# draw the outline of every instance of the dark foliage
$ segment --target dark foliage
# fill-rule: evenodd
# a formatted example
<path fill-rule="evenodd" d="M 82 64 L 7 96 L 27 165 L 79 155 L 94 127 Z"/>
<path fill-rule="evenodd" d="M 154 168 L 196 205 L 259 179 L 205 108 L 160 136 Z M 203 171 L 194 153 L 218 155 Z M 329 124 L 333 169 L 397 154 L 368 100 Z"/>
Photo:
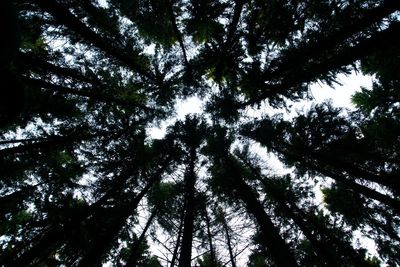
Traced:
<path fill-rule="evenodd" d="M 121 1 L 15 0 L 1 2 L 0 108 L 0 266 L 103 266 L 200 266 L 204 267 L 241 266 L 400 266 L 400 72 L 400 0 L 326 0 L 322 1 L 252 0 L 221 1 L 213 0 L 125 0 Z M 281 108 L 289 110 L 293 102 L 310 99 L 310 85 L 318 81 L 331 86 L 338 82 L 338 74 L 351 74 L 354 70 L 373 76 L 373 88 L 363 88 L 353 95 L 354 110 L 348 111 L 328 103 L 318 104 L 290 119 L 285 119 Z M 202 113 L 178 120 L 175 111 L 177 103 L 195 96 L 204 103 Z M 151 128 L 169 124 L 162 138 L 152 138 Z M 374 240 L 376 258 L 360 240 Z M 270 163 L 275 157 L 284 165 L 279 172 Z M 260 117 L 248 116 L 249 109 Z"/>

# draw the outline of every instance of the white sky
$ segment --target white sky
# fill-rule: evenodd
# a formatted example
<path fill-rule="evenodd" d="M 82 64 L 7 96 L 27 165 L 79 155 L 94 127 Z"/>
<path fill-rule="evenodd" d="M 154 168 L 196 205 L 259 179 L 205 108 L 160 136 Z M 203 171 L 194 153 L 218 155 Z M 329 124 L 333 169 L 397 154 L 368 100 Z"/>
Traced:
<path fill-rule="evenodd" d="M 296 111 L 305 108 L 309 108 L 312 104 L 324 102 L 326 100 L 331 99 L 333 105 L 337 107 L 342 107 L 350 109 L 354 109 L 354 107 L 351 103 L 351 96 L 357 91 L 361 91 L 360 87 L 372 88 L 372 77 L 354 73 L 347 76 L 342 74 L 338 75 L 337 80 L 343 85 L 337 85 L 333 88 L 330 87 L 324 84 L 320 84 L 316 83 L 310 86 L 311 94 L 315 100 L 309 101 L 301 101 L 294 104 L 291 110 L 292 114 L 288 115 L 290 117 L 295 115 Z M 202 101 L 196 97 L 191 97 L 177 104 L 176 110 L 177 114 L 176 119 L 168 120 L 161 125 L 161 127 L 154 127 L 148 130 L 151 138 L 158 139 L 162 138 L 164 136 L 166 127 L 173 124 L 177 118 L 179 120 L 183 120 L 187 114 L 198 114 L 202 113 L 203 105 Z M 253 109 L 247 111 L 247 114 L 255 117 L 261 112 L 271 113 L 272 112 L 282 112 L 282 110 L 277 111 L 265 106 L 265 110 L 261 109 L 260 111 Z"/>
<path fill-rule="evenodd" d="M 324 84 L 320 84 L 316 83 L 310 86 L 311 94 L 314 100 L 308 101 L 301 101 L 293 105 L 287 117 L 291 117 L 296 115 L 297 111 L 306 110 L 313 104 L 321 103 L 328 100 L 332 102 L 333 106 L 346 108 L 351 110 L 355 108 L 351 102 L 351 97 L 356 91 L 360 91 L 361 87 L 370 88 L 372 87 L 372 77 L 353 72 L 351 75 L 338 75 L 337 79 L 342 85 L 337 84 L 332 88 Z M 169 120 L 163 123 L 160 128 L 154 127 L 149 130 L 150 138 L 159 139 L 164 136 L 166 127 L 173 124 L 176 120 L 183 120 L 187 114 L 202 114 L 203 102 L 196 97 L 191 97 L 177 104 L 176 110 L 177 114 L 176 119 Z M 364 237 L 358 232 L 356 231 L 354 243 L 358 241 L 367 249 L 371 255 L 378 256 L 374 241 L 368 238 Z M 276 173 L 284 172 L 284 166 L 276 157 L 269 155 L 267 161 L 270 166 L 271 164 L 271 170 L 278 172 Z M 282 110 L 274 110 L 266 106 L 264 110 L 257 111 L 253 109 L 247 111 L 246 114 L 252 117 L 259 117 L 260 113 L 266 113 L 270 114 L 274 112 L 282 112 Z M 322 194 L 318 185 L 315 189 L 316 199 L 317 203 L 323 203 Z M 266 151 L 260 151 L 260 155 L 265 154 Z"/>

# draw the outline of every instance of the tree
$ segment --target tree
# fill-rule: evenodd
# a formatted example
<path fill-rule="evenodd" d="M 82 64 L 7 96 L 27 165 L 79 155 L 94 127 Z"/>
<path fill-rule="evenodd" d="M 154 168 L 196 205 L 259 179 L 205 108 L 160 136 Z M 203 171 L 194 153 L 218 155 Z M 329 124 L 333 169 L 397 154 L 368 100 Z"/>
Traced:
<path fill-rule="evenodd" d="M 399 264 L 400 227 L 399 88 L 399 0 L 262 1 L 258 0 L 221 1 L 217 0 L 117 1 L 15 0 L 4 2 L 2 10 L 4 48 L 1 52 L 1 82 L 15 88 L 11 97 L 0 99 L 0 266 L 101 266 L 106 263 L 115 266 L 214 266 L 371 266 Z M 286 121 L 281 108 L 290 109 L 290 102 L 309 99 L 309 87 L 314 81 L 334 85 L 338 74 L 350 74 L 353 70 L 374 76 L 373 88 L 362 88 L 352 99 L 356 109 L 349 112 L 327 103 L 316 105 Z M 203 113 L 179 119 L 175 114 L 177 103 L 194 96 L 204 102 Z M 263 152 L 276 156 L 285 166 L 286 174 L 273 172 Z M 358 234 L 375 241 L 378 253 L 376 259 L 357 240 Z M 165 135 L 159 139 L 151 137 L 151 127 L 167 125 Z M 246 115 L 249 109 L 261 114 L 266 104 L 272 112 L 255 119 Z M 314 191 L 323 194 L 322 204 L 318 204 Z"/>

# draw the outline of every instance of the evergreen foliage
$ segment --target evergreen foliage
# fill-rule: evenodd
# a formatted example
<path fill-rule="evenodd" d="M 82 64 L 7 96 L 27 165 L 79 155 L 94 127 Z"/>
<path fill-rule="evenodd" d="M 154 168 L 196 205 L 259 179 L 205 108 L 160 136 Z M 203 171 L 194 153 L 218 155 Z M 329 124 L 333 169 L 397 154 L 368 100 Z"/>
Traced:
<path fill-rule="evenodd" d="M 400 25 L 398 0 L 290 0 L 189 0 L 83 0 L 8 0 L 1 3 L 2 40 L 0 78 L 2 86 L 0 108 L 0 266 L 146 266 L 191 267 L 260 266 L 400 266 Z M 314 105 L 308 110 L 288 119 L 281 112 L 290 109 L 290 103 L 310 99 L 310 84 L 317 82 L 335 85 L 338 74 L 348 74 L 358 70 L 374 78 L 372 88 L 363 88 L 353 95 L 354 110 L 350 111 L 335 107 L 329 102 Z M 176 119 L 176 103 L 194 96 L 205 102 L 202 114 L 190 114 L 181 120 Z M 157 139 L 151 137 L 151 128 L 169 123 L 164 137 Z M 271 157 L 276 157 L 287 168 L 280 173 L 268 164 Z M 376 256 L 359 239 L 373 239 Z M 249 109 L 261 116 L 248 116 Z"/>

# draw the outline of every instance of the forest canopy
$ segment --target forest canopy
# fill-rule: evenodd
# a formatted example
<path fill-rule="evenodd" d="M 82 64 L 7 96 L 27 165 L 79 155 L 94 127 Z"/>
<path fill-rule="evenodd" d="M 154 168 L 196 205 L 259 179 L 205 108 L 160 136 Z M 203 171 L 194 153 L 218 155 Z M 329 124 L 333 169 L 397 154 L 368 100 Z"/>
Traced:
<path fill-rule="evenodd" d="M 117 0 L 8 0 L 1 3 L 1 40 L 0 159 L 0 266 L 139 266 L 200 267 L 325 266 L 400 266 L 400 1 L 396 0 Z M 312 105 L 310 109 L 289 118 L 283 114 L 294 103 L 312 99 L 310 84 L 321 83 L 332 86 L 340 82 L 337 76 L 355 72 L 372 76 L 372 88 L 347 88 L 358 91 L 352 96 L 353 110 L 336 107 L 329 102 Z M 176 104 L 194 97 L 205 103 L 202 112 L 177 119 Z M 153 138 L 149 129 L 170 123 L 163 138 Z M 285 167 L 284 171 L 275 171 L 271 158 Z M 249 117 L 249 110 L 258 115 Z"/>

